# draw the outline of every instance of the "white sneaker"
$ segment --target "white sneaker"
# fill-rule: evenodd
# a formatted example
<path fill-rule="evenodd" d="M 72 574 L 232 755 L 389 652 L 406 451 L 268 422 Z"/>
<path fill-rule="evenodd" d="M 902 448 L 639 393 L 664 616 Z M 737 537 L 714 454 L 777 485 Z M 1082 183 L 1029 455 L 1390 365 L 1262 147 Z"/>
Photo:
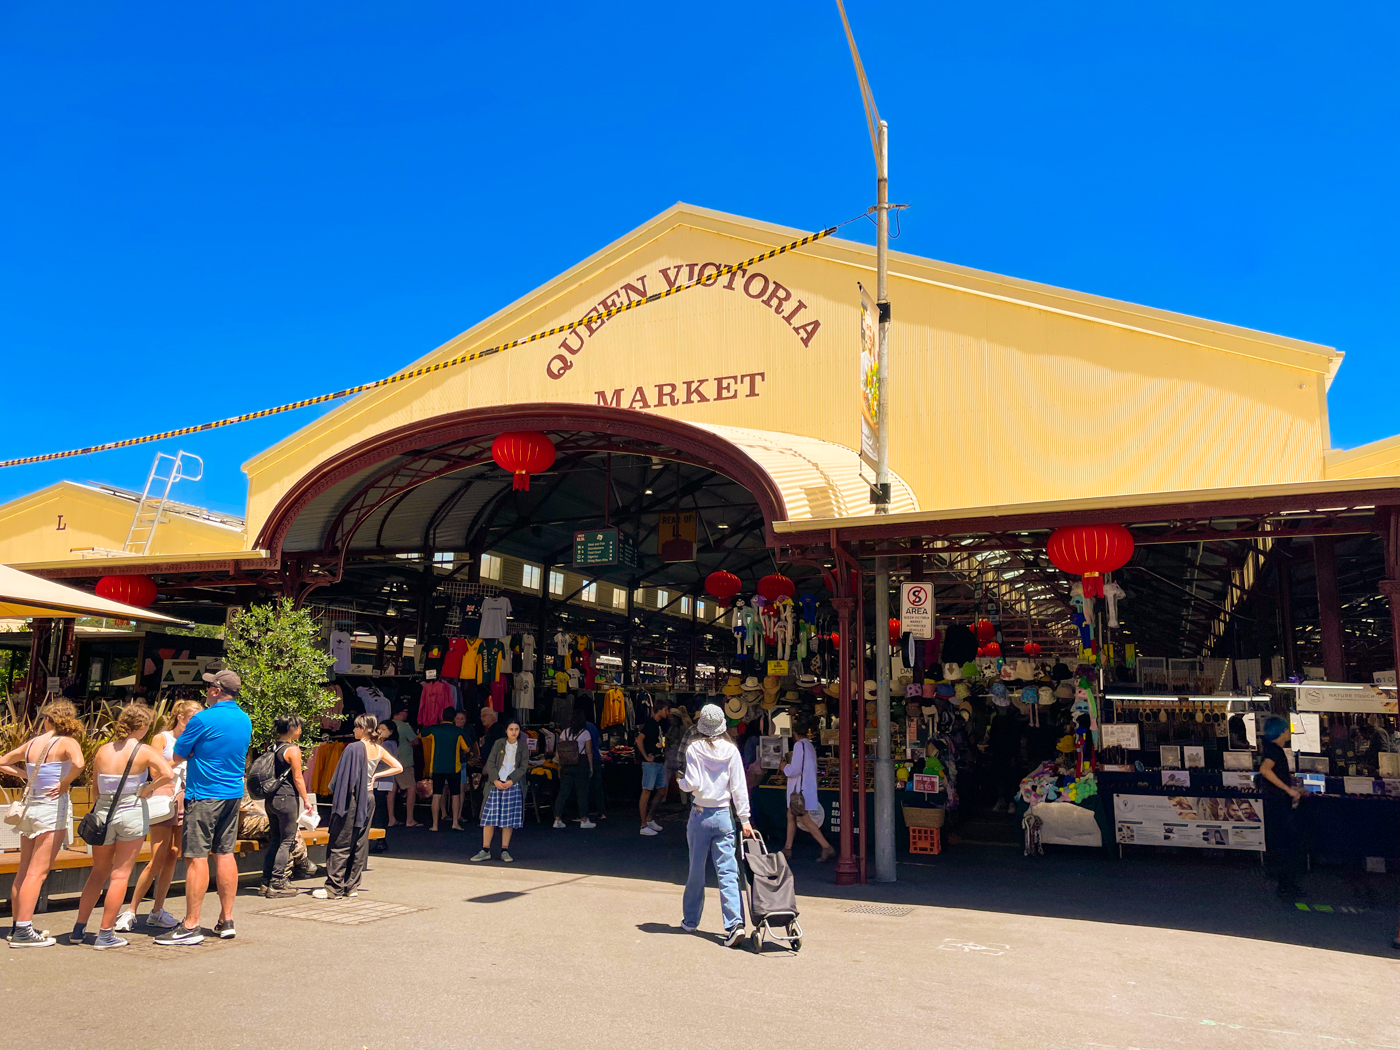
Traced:
<path fill-rule="evenodd" d="M 663 830 L 663 826 L 653 819 L 647 822 L 647 826 L 655 831 L 659 832 Z"/>
<path fill-rule="evenodd" d="M 640 831 L 640 835 L 650 837 L 654 837 L 658 835 L 658 831 L 653 828 L 649 825 L 641 827 Z"/>
<path fill-rule="evenodd" d="M 582 821 L 579 825 L 581 829 L 592 829 L 597 827 L 596 823 L 589 821 Z"/>
<path fill-rule="evenodd" d="M 114 932 L 131 932 L 134 926 L 136 917 L 134 912 L 129 910 L 124 910 L 117 917 L 114 924 Z"/>
<path fill-rule="evenodd" d="M 181 921 L 163 908 L 147 915 L 145 922 L 146 926 L 152 928 L 171 929 Z"/>
<path fill-rule="evenodd" d="M 560 819 L 556 819 L 553 824 L 553 829 L 562 829 L 566 828 L 566 824 Z"/>

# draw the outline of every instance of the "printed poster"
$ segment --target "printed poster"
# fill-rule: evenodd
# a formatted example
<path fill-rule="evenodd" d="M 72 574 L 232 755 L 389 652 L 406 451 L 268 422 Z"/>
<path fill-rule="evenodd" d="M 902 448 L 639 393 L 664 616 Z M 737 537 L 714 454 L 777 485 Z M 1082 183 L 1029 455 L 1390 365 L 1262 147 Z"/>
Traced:
<path fill-rule="evenodd" d="M 861 417 L 860 442 L 859 446 L 861 459 L 873 470 L 878 469 L 879 385 L 878 368 L 878 308 L 867 291 L 858 283 L 860 295 L 860 334 L 859 377 Z"/>
<path fill-rule="evenodd" d="M 1265 847 L 1263 801 L 1256 798 L 1213 798 L 1182 796 L 1156 796 L 1119 794 L 1114 796 L 1115 839 L 1119 844 L 1139 844 L 1262 851 Z"/>

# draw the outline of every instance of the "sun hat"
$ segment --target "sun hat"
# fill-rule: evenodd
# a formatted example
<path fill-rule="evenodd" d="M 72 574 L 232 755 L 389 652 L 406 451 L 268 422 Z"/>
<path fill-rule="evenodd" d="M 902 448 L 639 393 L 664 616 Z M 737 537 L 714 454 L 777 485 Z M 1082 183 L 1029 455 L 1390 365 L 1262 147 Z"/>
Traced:
<path fill-rule="evenodd" d="M 1067 680 L 1063 680 L 1057 687 L 1054 692 L 1055 699 L 1073 700 L 1074 696 L 1074 688 Z"/>
<path fill-rule="evenodd" d="M 741 690 L 740 678 L 737 676 L 729 676 L 722 692 L 726 695 L 737 695 Z"/>
<path fill-rule="evenodd" d="M 743 682 L 743 691 L 759 691 L 761 688 L 758 678 L 750 674 Z"/>
<path fill-rule="evenodd" d="M 797 690 L 793 689 L 789 689 L 783 693 L 782 701 L 786 703 L 796 703 L 800 702 L 800 696 Z"/>
<path fill-rule="evenodd" d="M 811 689 L 817 685 L 817 680 L 815 676 L 810 674 L 803 674 L 798 676 L 797 681 L 797 687 L 803 689 Z"/>
<path fill-rule="evenodd" d="M 1054 691 L 1048 686 L 1040 686 L 1038 689 L 1038 705 L 1052 705 L 1054 702 Z"/>
<path fill-rule="evenodd" d="M 701 710 L 695 722 L 695 727 L 700 734 L 707 737 L 715 737 L 725 732 L 727 725 L 724 712 L 714 704 L 707 704 Z"/>
<path fill-rule="evenodd" d="M 840 698 L 840 684 L 839 680 L 834 680 L 827 684 L 824 691 L 826 696 L 836 699 Z"/>
<path fill-rule="evenodd" d="M 748 707 L 748 703 L 747 699 L 739 695 L 729 695 L 725 701 L 722 709 L 725 716 L 736 719 L 741 717 L 746 711 Z"/>
<path fill-rule="evenodd" d="M 992 701 L 996 706 L 1001 707 L 1009 706 L 1010 701 L 1005 684 L 999 681 L 992 684 L 990 688 L 990 693 Z"/>

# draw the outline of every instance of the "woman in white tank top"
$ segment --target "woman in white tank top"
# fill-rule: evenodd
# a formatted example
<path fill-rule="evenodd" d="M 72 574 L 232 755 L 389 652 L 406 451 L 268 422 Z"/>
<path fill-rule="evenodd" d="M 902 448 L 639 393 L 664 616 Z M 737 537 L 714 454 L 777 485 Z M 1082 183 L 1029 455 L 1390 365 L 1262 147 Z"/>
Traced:
<path fill-rule="evenodd" d="M 68 839 L 70 830 L 69 789 L 85 767 L 79 740 L 84 731 L 71 701 L 55 699 L 39 710 L 42 733 L 22 747 L 0 757 L 0 772 L 26 780 L 24 810 L 16 829 L 21 836 L 20 862 L 12 885 L 14 930 L 9 940 L 11 948 L 52 946 L 55 942 L 46 931 L 34 931 L 32 923 L 34 910 L 49 871 Z"/>
<path fill-rule="evenodd" d="M 129 876 L 148 830 L 147 801 L 154 791 L 173 781 L 173 770 L 160 751 L 141 742 L 153 720 L 153 711 L 142 702 L 124 705 L 115 724 L 112 741 L 100 747 L 92 761 L 98 792 L 93 808 L 99 819 L 107 824 L 104 842 L 91 845 L 93 865 L 80 899 L 76 923 L 68 943 L 76 945 L 84 942 L 87 923 L 104 888 L 109 888 L 95 945 L 98 950 L 122 947 L 129 942 L 115 935 L 114 923 L 125 896 Z"/>
<path fill-rule="evenodd" d="M 148 927 L 159 929 L 172 929 L 180 921 L 163 908 L 180 855 L 182 844 L 185 764 L 173 766 L 175 779 L 171 784 L 153 789 L 152 796 L 162 808 L 161 797 L 169 796 L 171 811 L 168 817 L 159 820 L 152 814 L 149 832 L 151 858 L 140 874 L 128 908 L 122 910 L 116 919 L 115 932 L 130 932 L 136 924 L 136 908 L 154 885 L 153 906 L 145 921 Z M 174 743 L 183 732 L 190 718 L 203 709 L 203 705 L 195 700 L 177 701 L 171 708 L 166 730 L 155 735 L 153 742 L 168 763 L 172 762 Z"/>

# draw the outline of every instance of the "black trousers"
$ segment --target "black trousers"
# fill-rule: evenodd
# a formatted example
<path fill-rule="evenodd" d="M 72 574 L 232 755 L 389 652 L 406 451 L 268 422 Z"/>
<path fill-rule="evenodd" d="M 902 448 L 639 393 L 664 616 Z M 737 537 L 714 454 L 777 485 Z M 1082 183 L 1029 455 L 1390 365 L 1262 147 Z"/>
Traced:
<path fill-rule="evenodd" d="M 298 838 L 298 819 L 301 806 L 300 799 L 296 794 L 280 792 L 265 803 L 265 810 L 269 823 L 269 837 L 264 851 L 263 870 L 263 883 L 282 885 L 286 883 L 291 851 Z"/>
<path fill-rule="evenodd" d="M 328 829 L 329 840 L 326 867 L 326 888 L 338 894 L 346 894 L 358 888 L 368 861 L 369 827 L 354 827 L 354 807 L 344 816 L 332 815 Z"/>
<path fill-rule="evenodd" d="M 1303 865 L 1301 836 L 1296 811 L 1287 797 L 1274 798 L 1266 796 L 1264 800 L 1265 829 L 1268 852 L 1266 871 L 1269 878 L 1277 880 L 1280 890 L 1296 889 Z"/>

